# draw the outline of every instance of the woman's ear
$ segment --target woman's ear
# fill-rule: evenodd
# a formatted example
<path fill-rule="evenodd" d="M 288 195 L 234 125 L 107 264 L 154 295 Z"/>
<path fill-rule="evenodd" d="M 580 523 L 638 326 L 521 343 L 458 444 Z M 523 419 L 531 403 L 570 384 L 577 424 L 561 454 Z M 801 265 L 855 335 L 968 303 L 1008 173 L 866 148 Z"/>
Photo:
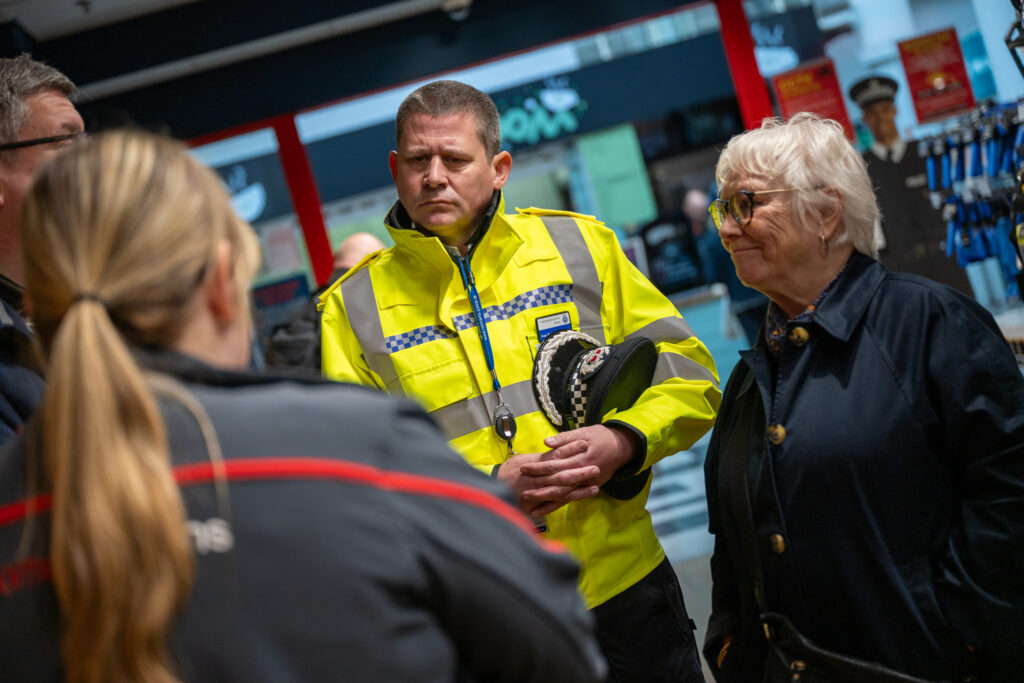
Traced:
<path fill-rule="evenodd" d="M 829 201 L 823 209 L 820 218 L 822 230 L 826 240 L 830 240 L 835 236 L 840 224 L 842 220 L 843 208 L 843 196 L 841 190 L 832 186 L 827 186 L 821 190 L 829 197 Z"/>
<path fill-rule="evenodd" d="M 222 325 L 230 325 L 239 313 L 239 301 L 234 275 L 233 251 L 230 243 L 226 240 L 222 240 L 217 247 L 211 273 L 207 274 L 205 289 L 205 296 L 208 307 L 216 321 Z"/>

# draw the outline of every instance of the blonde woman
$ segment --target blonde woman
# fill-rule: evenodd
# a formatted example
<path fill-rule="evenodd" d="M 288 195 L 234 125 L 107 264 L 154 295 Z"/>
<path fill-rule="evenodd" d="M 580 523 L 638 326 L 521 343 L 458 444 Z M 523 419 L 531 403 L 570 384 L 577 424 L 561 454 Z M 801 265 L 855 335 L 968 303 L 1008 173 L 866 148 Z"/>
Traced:
<path fill-rule="evenodd" d="M 46 166 L 26 199 L 22 227 L 30 309 L 47 359 L 48 389 L 23 441 L 0 459 L 0 674 L 5 680 L 132 681 L 311 681 L 598 680 L 604 667 L 575 587 L 576 567 L 563 551 L 543 544 L 497 485 L 462 463 L 419 408 L 362 388 L 331 383 L 300 383 L 246 374 L 250 324 L 245 292 L 259 260 L 252 229 L 236 218 L 215 176 L 170 140 L 123 132 L 102 135 L 74 147 Z"/>

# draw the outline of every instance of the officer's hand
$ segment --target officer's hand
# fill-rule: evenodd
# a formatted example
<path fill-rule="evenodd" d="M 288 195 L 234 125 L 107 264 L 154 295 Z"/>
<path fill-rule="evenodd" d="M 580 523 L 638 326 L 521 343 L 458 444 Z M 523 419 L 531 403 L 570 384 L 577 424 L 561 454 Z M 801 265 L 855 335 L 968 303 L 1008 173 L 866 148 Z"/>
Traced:
<path fill-rule="evenodd" d="M 524 464 L 521 469 L 525 475 L 540 477 L 548 476 L 556 472 L 571 469 L 595 466 L 600 470 L 595 483 L 599 486 L 607 482 L 616 471 L 631 460 L 636 453 L 639 444 L 635 436 L 623 429 L 605 427 L 604 425 L 594 425 L 556 434 L 545 439 L 545 444 L 553 450 L 543 454 L 538 461 Z"/>
<path fill-rule="evenodd" d="M 600 473 L 599 468 L 591 465 L 578 466 L 568 462 L 563 466 L 550 466 L 546 468 L 547 473 L 539 476 L 524 473 L 523 468 L 550 454 L 516 454 L 500 466 L 497 477 L 513 488 L 518 505 L 524 513 L 537 517 L 545 515 L 568 502 L 579 500 L 597 495 L 598 489 L 595 479 Z"/>
<path fill-rule="evenodd" d="M 596 467 L 598 472 L 590 483 L 597 485 L 588 487 L 589 496 L 577 490 L 571 500 L 576 500 L 597 495 L 600 486 L 607 482 L 616 471 L 631 460 L 639 446 L 639 441 L 629 431 L 595 425 L 560 433 L 545 439 L 545 444 L 553 449 L 536 460 L 521 465 L 523 475 L 535 477 L 551 476 L 556 473 Z M 542 500 L 532 513 L 536 516 L 543 516 L 560 506 Z M 532 500 L 533 492 L 524 493 L 524 498 L 527 502 Z M 572 501 L 566 498 L 562 504 Z"/>

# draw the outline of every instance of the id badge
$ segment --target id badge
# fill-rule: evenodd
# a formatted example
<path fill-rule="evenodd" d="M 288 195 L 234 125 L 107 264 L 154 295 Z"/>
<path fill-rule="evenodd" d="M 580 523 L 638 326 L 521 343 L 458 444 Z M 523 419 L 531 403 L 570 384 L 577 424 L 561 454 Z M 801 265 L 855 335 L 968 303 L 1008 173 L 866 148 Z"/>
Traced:
<path fill-rule="evenodd" d="M 563 330 L 567 330 L 571 329 L 571 321 L 569 313 L 566 311 L 542 317 L 536 320 L 538 343 L 543 342 L 546 337 L 553 333 Z"/>

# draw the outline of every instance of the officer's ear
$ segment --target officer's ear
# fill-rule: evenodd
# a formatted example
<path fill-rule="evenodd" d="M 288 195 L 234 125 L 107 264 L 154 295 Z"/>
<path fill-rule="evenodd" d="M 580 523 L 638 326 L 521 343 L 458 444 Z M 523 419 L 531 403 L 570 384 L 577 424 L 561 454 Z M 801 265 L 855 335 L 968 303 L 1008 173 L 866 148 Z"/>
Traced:
<path fill-rule="evenodd" d="M 502 188 L 508 179 L 512 162 L 510 153 L 507 151 L 501 151 L 492 158 L 491 165 L 494 172 L 494 176 L 493 189 L 497 190 Z"/>
<path fill-rule="evenodd" d="M 388 164 L 389 168 L 393 181 L 397 182 L 397 151 L 393 150 L 389 154 L 388 160 Z"/>

